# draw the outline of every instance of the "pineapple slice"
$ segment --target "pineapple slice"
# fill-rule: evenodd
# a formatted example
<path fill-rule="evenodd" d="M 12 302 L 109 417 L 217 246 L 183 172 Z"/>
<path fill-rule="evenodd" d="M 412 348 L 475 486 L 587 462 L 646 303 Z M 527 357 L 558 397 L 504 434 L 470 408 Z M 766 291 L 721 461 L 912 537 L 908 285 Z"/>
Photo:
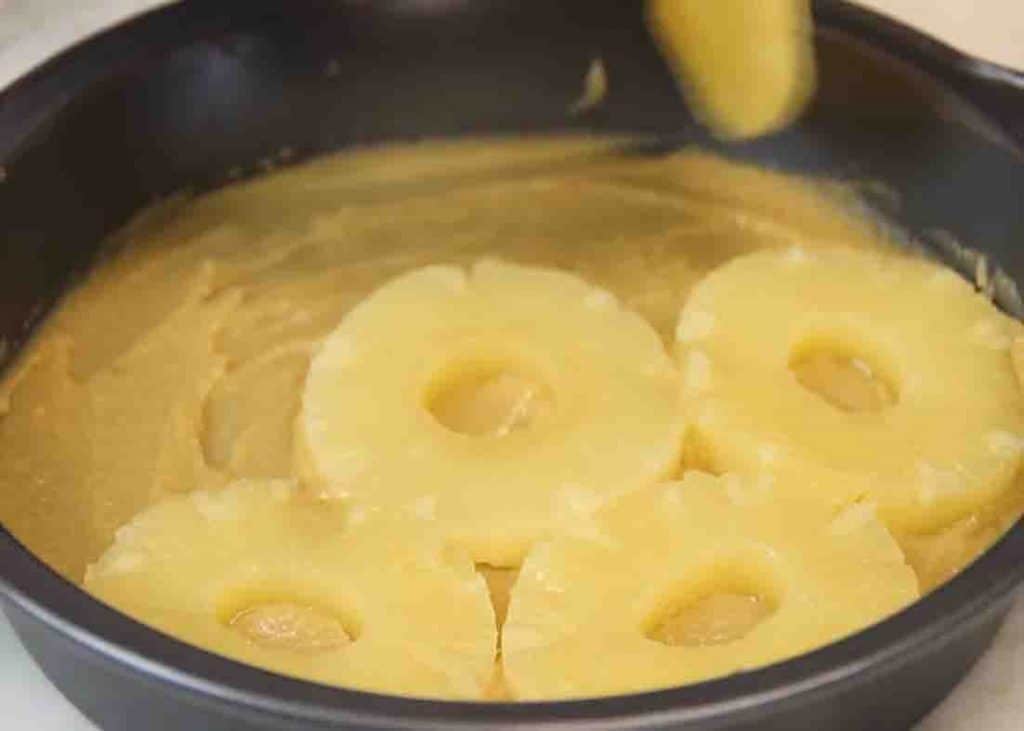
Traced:
<path fill-rule="evenodd" d="M 447 538 L 468 549 L 476 561 L 500 567 L 518 564 L 532 542 L 609 497 L 668 475 L 680 456 L 682 425 L 678 376 L 655 331 L 637 315 L 622 308 L 612 295 L 566 273 L 482 260 L 467 273 L 458 267 L 436 266 L 412 271 L 383 286 L 348 314 L 313 359 L 303 395 L 299 450 L 306 477 L 331 496 L 350 495 L 374 505 L 409 507 L 438 521 Z"/>
<path fill-rule="evenodd" d="M 234 478 L 283 478 L 293 475 L 293 431 L 309 361 L 309 346 L 301 344 L 268 348 L 265 353 L 233 368 L 228 368 L 212 387 L 205 400 L 199 435 L 206 463 Z"/>
<path fill-rule="evenodd" d="M 689 683 L 755 667 L 793 656 L 857 631 L 910 603 L 918 596 L 916 579 L 889 534 L 867 505 L 857 505 L 836 515 L 819 502 L 777 497 L 765 484 L 730 475 L 720 478 L 693 472 L 680 481 L 647 488 L 628 494 L 595 515 L 592 535 L 562 536 L 536 546 L 527 557 L 514 590 L 503 634 L 503 669 L 513 696 L 525 700 L 576 698 L 643 691 Z"/>
<path fill-rule="evenodd" d="M 765 470 L 780 477 L 781 484 L 844 506 L 864 496 L 877 504 L 882 519 L 898 534 L 937 531 L 987 505 L 1011 487 L 1021 459 L 1024 414 L 1009 349 L 1020 324 L 1005 316 L 952 271 L 920 259 L 839 249 L 812 251 L 794 249 L 741 256 L 711 274 L 695 288 L 679 320 L 677 344 L 686 394 L 694 404 L 695 429 L 714 469 L 754 474 Z"/>
<path fill-rule="evenodd" d="M 810 0 L 647 0 L 648 18 L 651 31 L 699 114 L 720 136 L 732 138 L 748 138 L 776 131 L 784 127 L 800 112 L 814 89 L 814 67 Z"/>
<path fill-rule="evenodd" d="M 329 684 L 404 695 L 451 698 L 480 698 L 491 676 L 496 642 L 495 622 L 486 586 L 469 559 L 447 550 L 425 522 L 410 514 L 384 515 L 335 503 L 304 500 L 291 481 L 239 481 L 218 492 L 200 491 L 168 498 L 145 511 L 120 530 L 113 546 L 86 572 L 85 586 L 93 595 L 155 628 L 219 654 L 284 674 Z"/>

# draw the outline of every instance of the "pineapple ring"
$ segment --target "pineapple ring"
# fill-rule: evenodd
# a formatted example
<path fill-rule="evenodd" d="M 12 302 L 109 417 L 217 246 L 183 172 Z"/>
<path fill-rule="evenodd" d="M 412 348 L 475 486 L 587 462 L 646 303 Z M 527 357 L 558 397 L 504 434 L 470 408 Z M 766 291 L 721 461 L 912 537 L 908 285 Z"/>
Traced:
<path fill-rule="evenodd" d="M 985 505 L 1011 486 L 1019 465 L 1024 414 L 1008 347 L 1020 327 L 950 270 L 917 258 L 840 250 L 810 252 L 796 249 L 741 256 L 712 273 L 695 288 L 681 315 L 677 331 L 677 355 L 683 371 L 684 392 L 695 404 L 695 434 L 708 462 L 720 471 L 775 474 L 783 485 L 844 505 L 863 497 L 877 504 L 882 519 L 898 534 L 936 531 Z M 846 394 L 874 408 L 857 413 L 835 405 L 802 384 L 792 367 L 804 358 L 818 356 L 842 358 L 873 379 L 876 392 Z"/>
<path fill-rule="evenodd" d="M 813 93 L 815 72 L 811 11 L 809 0 L 672 0 L 647 0 L 647 14 L 651 32 L 683 86 L 696 111 L 720 136 L 739 139 L 759 136 L 781 129 L 797 116 Z"/>
<path fill-rule="evenodd" d="M 217 492 L 201 491 L 170 497 L 146 510 L 120 530 L 113 545 L 87 571 L 84 586 L 98 598 L 157 629 L 214 652 L 273 671 L 323 683 L 413 696 L 480 698 L 492 671 L 497 634 L 486 585 L 468 558 L 451 554 L 425 522 L 408 515 L 389 516 L 344 508 L 341 503 L 302 500 L 293 481 L 239 481 Z"/>
<path fill-rule="evenodd" d="M 588 512 L 609 497 L 665 477 L 680 458 L 683 424 L 677 371 L 654 330 L 637 315 L 621 307 L 612 295 L 568 274 L 483 259 L 466 272 L 454 266 L 434 266 L 412 271 L 387 283 L 350 312 L 326 340 L 311 365 L 304 394 L 299 439 L 307 476 L 325 492 L 393 508 L 400 505 L 436 518 L 446 536 L 468 550 L 477 561 L 497 566 L 517 565 L 530 544 L 574 516 Z M 480 434 L 483 418 L 472 408 L 452 408 L 450 395 L 476 388 L 482 402 L 512 401 L 513 410 L 492 433 Z M 456 417 L 468 427 L 461 433 L 440 423 Z"/>
<path fill-rule="evenodd" d="M 644 691 L 690 683 L 770 663 L 805 652 L 868 626 L 918 598 L 916 579 L 891 536 L 867 505 L 856 505 L 834 516 L 821 502 L 771 498 L 758 491 L 756 483 L 731 474 L 721 478 L 690 471 L 681 482 L 663 484 L 630 493 L 596 514 L 591 536 L 562 536 L 536 546 L 528 555 L 514 590 L 503 634 L 503 669 L 513 696 L 525 700 L 576 698 Z M 769 606 L 768 616 L 739 636 L 724 641 L 714 636 L 682 645 L 657 640 L 659 626 L 675 614 L 710 597 L 737 594 L 755 595 Z"/>

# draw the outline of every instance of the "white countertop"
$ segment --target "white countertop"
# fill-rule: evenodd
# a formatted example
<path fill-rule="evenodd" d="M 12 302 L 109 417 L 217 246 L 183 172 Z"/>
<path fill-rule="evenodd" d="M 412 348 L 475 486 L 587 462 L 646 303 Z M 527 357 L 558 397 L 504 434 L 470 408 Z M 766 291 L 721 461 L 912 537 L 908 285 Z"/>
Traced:
<path fill-rule="evenodd" d="M 168 0 L 0 0 L 0 88 L 59 49 L 133 13 L 163 4 Z M 1019 601 L 991 650 L 947 700 L 919 727 L 918 731 L 1021 731 L 1024 727 L 1024 601 Z M 1024 68 L 1024 0 L 862 0 L 863 4 L 877 8 L 923 28 L 966 51 L 1013 67 Z M 13 731 L 95 731 L 93 727 L 47 681 L 17 641 L 7 621 L 0 614 L 0 713 L 4 728 Z"/>

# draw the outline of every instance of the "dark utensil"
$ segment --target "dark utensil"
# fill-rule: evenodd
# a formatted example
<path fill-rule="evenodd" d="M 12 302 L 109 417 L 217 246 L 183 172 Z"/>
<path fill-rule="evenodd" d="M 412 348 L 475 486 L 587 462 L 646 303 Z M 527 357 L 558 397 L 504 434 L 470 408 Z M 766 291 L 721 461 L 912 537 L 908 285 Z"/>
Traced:
<path fill-rule="evenodd" d="M 234 174 L 256 172 L 286 147 L 299 158 L 342 147 L 404 138 L 562 130 L 646 134 L 678 142 L 712 143 L 692 122 L 642 25 L 639 2 L 584 0 L 315 0 L 292 2 L 197 0 L 149 14 L 80 45 L 17 82 L 0 96 L 0 232 L 0 336 L 17 346 L 75 272 L 87 263 L 101 238 L 147 202 L 174 190 L 218 186 Z M 176 642 L 100 605 L 42 565 L 5 530 L 0 531 L 0 596 L 16 631 L 53 682 L 95 722 L 107 729 L 511 728 L 527 724 L 553 728 L 806 729 L 906 729 L 949 691 L 989 643 L 1011 604 L 1013 590 L 1024 578 L 1024 524 L 1020 524 L 962 575 L 900 614 L 837 644 L 775 666 L 685 688 L 608 699 L 521 705 L 418 701 L 323 687 L 269 674 Z M 937 228 L 976 246 L 1020 284 L 1024 279 L 1024 76 L 969 58 L 881 16 L 837 1 L 817 4 L 820 87 L 814 106 L 793 130 L 725 152 L 780 168 L 877 180 L 903 193 L 900 221 L 918 235 Z M 594 56 L 605 59 L 611 92 L 604 104 L 580 117 L 565 114 Z"/>

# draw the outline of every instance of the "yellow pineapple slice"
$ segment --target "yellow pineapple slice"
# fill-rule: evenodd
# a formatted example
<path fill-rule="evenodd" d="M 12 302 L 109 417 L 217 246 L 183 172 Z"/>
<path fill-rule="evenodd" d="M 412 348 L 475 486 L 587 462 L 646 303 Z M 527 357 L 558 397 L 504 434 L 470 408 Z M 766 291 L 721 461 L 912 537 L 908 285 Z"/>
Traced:
<path fill-rule="evenodd" d="M 293 431 L 309 360 L 309 347 L 305 344 L 268 348 L 266 352 L 224 372 L 211 388 L 204 403 L 200 439 L 206 463 L 234 478 L 283 478 L 293 474 Z"/>
<path fill-rule="evenodd" d="M 725 137 L 746 138 L 776 131 L 792 121 L 810 96 L 814 86 L 814 67 L 810 0 L 647 0 L 648 18 L 652 33 L 660 45 L 664 55 L 683 85 L 697 113 L 719 134 Z"/>
<path fill-rule="evenodd" d="M 677 344 L 686 395 L 695 405 L 695 428 L 716 470 L 778 474 L 782 484 L 842 505 L 864 497 L 877 504 L 881 518 L 897 533 L 935 531 L 981 508 L 1010 487 L 1019 465 L 1024 425 L 1024 412 L 1009 350 L 1019 324 L 1004 315 L 952 271 L 918 258 L 837 249 L 812 251 L 798 248 L 741 256 L 711 274 L 695 288 L 679 319 Z"/>
<path fill-rule="evenodd" d="M 114 544 L 86 573 L 85 586 L 95 596 L 147 624 L 216 653 L 288 675 L 329 684 L 412 696 L 480 698 L 492 672 L 496 640 L 495 622 L 486 587 L 470 560 L 445 548 L 426 521 L 407 513 L 391 515 L 302 498 L 291 481 L 239 481 L 219 491 L 172 496 L 149 508 L 120 530 Z"/>
<path fill-rule="evenodd" d="M 916 579 L 890 535 L 865 504 L 834 514 L 819 502 L 777 498 L 760 483 L 731 475 L 720 478 L 689 472 L 682 482 L 662 484 L 630 493 L 595 514 L 590 535 L 565 535 L 537 545 L 528 555 L 514 589 L 503 634 L 503 670 L 513 696 L 524 700 L 574 698 L 633 692 L 680 685 L 759 666 L 802 653 L 870 625 L 918 597 Z"/>
<path fill-rule="evenodd" d="M 664 477 L 679 459 L 682 427 L 678 378 L 672 362 L 652 328 L 637 315 L 621 307 L 612 295 L 566 273 L 483 259 L 468 271 L 447 265 L 417 269 L 384 285 L 348 314 L 313 359 L 304 391 L 299 444 L 309 478 L 330 495 L 349 495 L 376 505 L 407 506 L 436 519 L 446 536 L 469 550 L 475 560 L 497 566 L 516 565 L 532 542 L 610 496 Z"/>

